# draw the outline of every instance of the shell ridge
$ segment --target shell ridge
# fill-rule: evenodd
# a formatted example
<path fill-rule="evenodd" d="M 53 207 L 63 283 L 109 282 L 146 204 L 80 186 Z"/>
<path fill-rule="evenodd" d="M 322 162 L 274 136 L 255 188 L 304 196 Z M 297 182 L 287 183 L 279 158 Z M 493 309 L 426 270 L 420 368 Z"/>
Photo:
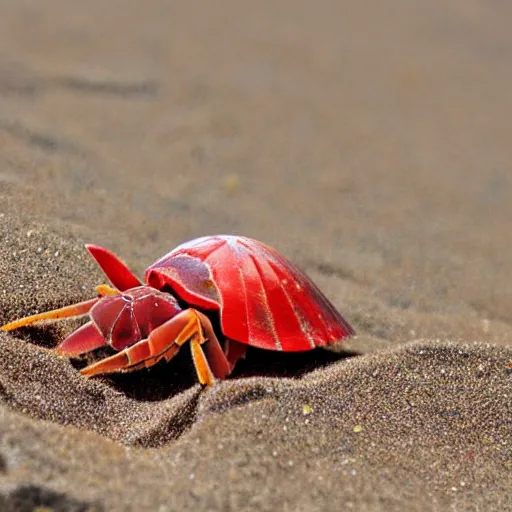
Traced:
<path fill-rule="evenodd" d="M 301 317 L 298 314 L 294 305 L 295 301 L 292 299 L 285 286 L 282 286 L 283 291 L 295 315 L 303 333 L 304 333 L 309 342 L 311 347 L 314 348 L 317 346 L 311 331 L 313 327 L 307 320 L 307 318 Z M 278 261 L 274 261 L 270 260 L 269 263 L 272 270 L 275 274 L 279 277 L 275 267 L 278 265 L 282 266 L 282 263 Z M 306 322 L 310 328 L 303 327 Z"/>
<path fill-rule="evenodd" d="M 348 323 L 337 310 L 334 305 L 323 293 L 313 281 L 306 275 L 293 263 L 284 259 L 284 257 L 278 253 L 275 254 L 282 265 L 286 263 L 294 270 L 295 274 L 301 277 L 301 283 L 314 293 L 315 299 L 315 303 L 318 307 L 319 311 L 325 310 L 329 316 L 328 321 L 323 320 L 324 330 L 324 336 L 325 340 L 332 340 L 331 330 L 329 327 L 331 323 L 339 324 L 342 326 L 344 333 L 332 341 L 339 341 L 355 333 Z"/>
<path fill-rule="evenodd" d="M 272 313 L 270 306 L 269 298 L 267 292 L 264 281 L 263 276 L 262 270 L 255 256 L 251 253 L 247 253 L 255 268 L 259 278 L 261 284 L 261 288 L 263 293 L 264 303 L 264 308 L 268 319 L 271 326 L 270 330 L 277 350 L 282 350 L 282 345 L 276 330 L 275 319 Z"/>
<path fill-rule="evenodd" d="M 299 325 L 303 325 L 303 322 L 298 314 L 291 298 L 286 288 L 287 287 L 282 286 L 283 292 L 290 306 L 291 310 L 292 310 Z M 316 344 L 312 335 L 310 331 L 306 329 L 306 330 L 302 329 L 302 331 L 309 343 L 312 348 L 316 348 Z M 274 264 L 272 260 L 269 260 L 269 266 L 274 274 L 279 280 L 279 277 L 274 267 Z"/>

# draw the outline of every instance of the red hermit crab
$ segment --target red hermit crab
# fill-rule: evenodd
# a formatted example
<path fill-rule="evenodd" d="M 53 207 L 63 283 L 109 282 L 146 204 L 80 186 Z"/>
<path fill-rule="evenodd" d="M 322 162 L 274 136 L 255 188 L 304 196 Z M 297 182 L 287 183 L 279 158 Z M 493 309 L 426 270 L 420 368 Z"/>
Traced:
<path fill-rule="evenodd" d="M 98 298 L 24 318 L 2 326 L 1 330 L 8 331 L 40 321 L 89 315 L 90 321 L 69 335 L 56 349 L 64 356 L 75 356 L 108 345 L 119 352 L 80 370 L 85 376 L 130 371 L 151 366 L 164 359 L 168 361 L 174 357 L 184 343 L 189 342 L 199 382 L 210 386 L 216 378 L 224 379 L 231 373 L 237 361 L 244 356 L 248 346 L 277 351 L 306 351 L 338 341 L 355 332 L 311 280 L 282 255 L 263 243 L 241 236 L 220 235 L 198 238 L 179 246 L 146 269 L 144 285 L 119 258 L 106 249 L 93 245 L 85 246 L 113 286 L 101 285 L 97 287 Z"/>

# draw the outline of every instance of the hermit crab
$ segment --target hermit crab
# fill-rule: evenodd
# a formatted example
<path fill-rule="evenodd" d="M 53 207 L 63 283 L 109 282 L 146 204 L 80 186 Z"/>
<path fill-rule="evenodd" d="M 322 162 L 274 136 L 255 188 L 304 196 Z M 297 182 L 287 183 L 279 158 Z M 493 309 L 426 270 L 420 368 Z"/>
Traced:
<path fill-rule="evenodd" d="M 108 345 L 118 352 L 82 369 L 81 373 L 86 376 L 130 371 L 152 366 L 162 360 L 170 361 L 185 343 L 189 343 L 198 379 L 202 384 L 211 385 L 218 379 L 224 379 L 231 373 L 239 359 L 244 357 L 248 346 L 269 350 L 291 352 L 306 351 L 338 341 L 354 334 L 353 329 L 311 280 L 286 258 L 265 244 L 243 236 L 219 235 L 199 238 L 182 244 L 150 266 L 145 273 L 143 284 L 120 259 L 107 249 L 94 245 L 85 245 L 112 285 L 98 285 L 96 298 L 59 309 L 23 318 L 4 325 L 1 330 L 8 331 L 40 321 L 89 315 L 90 320 L 71 334 L 59 344 L 56 351 L 65 356 L 72 357 Z"/>

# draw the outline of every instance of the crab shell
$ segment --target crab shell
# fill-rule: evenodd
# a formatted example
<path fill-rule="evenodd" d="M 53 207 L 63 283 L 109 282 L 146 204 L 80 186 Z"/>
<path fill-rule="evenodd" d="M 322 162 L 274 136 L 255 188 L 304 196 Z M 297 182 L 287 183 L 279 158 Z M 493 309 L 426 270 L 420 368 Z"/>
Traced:
<path fill-rule="evenodd" d="M 335 342 L 354 334 L 353 329 L 312 281 L 292 263 L 269 246 L 255 240 L 241 236 L 220 235 L 202 237 L 180 245 L 148 268 L 145 274 L 146 285 L 165 291 L 171 291 L 178 298 L 192 307 L 220 312 L 220 324 L 224 337 L 249 345 L 268 350 L 305 351 Z M 134 283 L 126 283 L 129 287 Z"/>

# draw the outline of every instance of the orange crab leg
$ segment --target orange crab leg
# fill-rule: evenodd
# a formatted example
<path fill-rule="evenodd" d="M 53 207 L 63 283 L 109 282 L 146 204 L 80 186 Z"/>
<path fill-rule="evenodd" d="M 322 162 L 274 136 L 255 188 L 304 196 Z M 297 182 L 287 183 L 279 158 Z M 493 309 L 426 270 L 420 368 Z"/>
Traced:
<path fill-rule="evenodd" d="M 117 289 L 110 286 L 106 284 L 96 286 L 96 291 L 100 297 L 115 295 L 118 295 L 122 293 Z"/>
<path fill-rule="evenodd" d="M 194 336 L 190 341 L 191 351 L 192 357 L 198 378 L 201 384 L 206 385 L 210 385 L 214 384 L 215 379 L 202 348 L 197 336 Z"/>
<path fill-rule="evenodd" d="M 119 294 L 121 292 L 105 284 L 95 287 L 99 297 L 90 300 L 67 306 L 57 309 L 29 316 L 11 322 L 0 327 L 0 330 L 9 331 L 22 327 L 30 325 L 34 323 L 46 320 L 54 320 L 81 316 L 87 314 L 94 305 L 98 302 L 99 298 L 109 295 Z"/>
<path fill-rule="evenodd" d="M 112 356 L 99 361 L 81 370 L 82 375 L 89 376 L 111 373 L 132 371 L 144 367 L 151 366 L 164 358 L 168 361 L 174 357 L 184 343 L 190 340 L 193 360 L 199 380 L 202 384 L 211 385 L 214 381 L 214 377 L 225 378 L 231 371 L 231 366 L 225 356 L 208 318 L 201 313 L 193 309 L 188 309 L 180 313 L 155 329 L 150 333 L 147 339 L 143 339 L 132 346 Z M 202 349 L 203 344 L 207 348 L 208 360 Z"/>
<path fill-rule="evenodd" d="M 9 331 L 22 327 L 27 326 L 40 321 L 54 319 L 60 319 L 81 316 L 87 314 L 90 310 L 97 302 L 100 298 L 96 298 L 90 300 L 43 313 L 37 314 L 19 319 L 4 325 L 0 327 L 0 330 Z"/>

